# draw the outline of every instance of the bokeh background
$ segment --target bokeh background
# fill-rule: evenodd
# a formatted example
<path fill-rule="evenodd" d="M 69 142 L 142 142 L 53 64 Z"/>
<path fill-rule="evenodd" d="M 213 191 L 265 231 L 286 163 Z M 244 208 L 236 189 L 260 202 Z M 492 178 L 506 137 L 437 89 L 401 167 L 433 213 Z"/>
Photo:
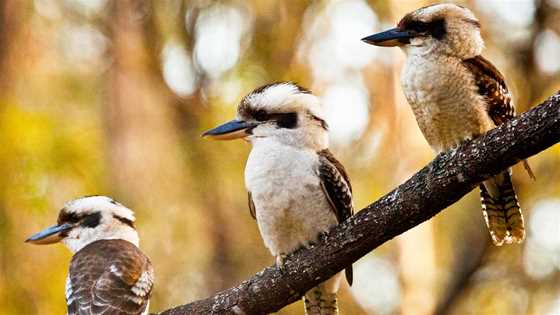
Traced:
<path fill-rule="evenodd" d="M 377 48 L 361 43 L 360 38 L 396 24 L 403 14 L 433 1 L 377 1 L 373 0 L 317 1 L 250 0 L 246 1 L 2 0 L 0 6 L 0 314 L 65 314 L 64 285 L 70 254 L 62 245 L 37 247 L 22 243 L 27 236 L 54 222 L 63 202 L 87 194 L 108 194 L 136 211 L 142 248 L 151 258 L 158 276 L 150 310 L 156 311 L 205 297 L 241 281 L 274 262 L 262 244 L 256 225 L 248 211 L 242 173 L 250 146 L 242 141 L 223 143 L 201 140 L 200 132 L 233 117 L 240 98 L 259 85 L 276 80 L 294 80 L 320 96 L 328 114 L 332 150 L 346 166 L 353 182 L 356 208 L 362 208 L 397 186 L 434 157 L 421 135 L 403 95 L 397 78 L 405 56 L 398 48 Z M 437 217 L 383 245 L 356 263 L 354 287 L 341 289 L 341 305 L 344 314 L 412 315 L 437 314 L 560 314 L 560 146 L 556 146 L 530 159 L 538 181 L 532 182 L 519 166 L 514 169 L 514 180 L 527 219 L 528 237 L 524 244 L 497 248 L 490 244 L 475 191 Z M 487 49 L 483 53 L 505 74 L 520 113 L 537 104 L 560 87 L 560 0 L 474 0 L 457 2 L 472 9 L 480 19 Z M 300 301 L 282 310 L 279 314 L 302 314 Z"/>

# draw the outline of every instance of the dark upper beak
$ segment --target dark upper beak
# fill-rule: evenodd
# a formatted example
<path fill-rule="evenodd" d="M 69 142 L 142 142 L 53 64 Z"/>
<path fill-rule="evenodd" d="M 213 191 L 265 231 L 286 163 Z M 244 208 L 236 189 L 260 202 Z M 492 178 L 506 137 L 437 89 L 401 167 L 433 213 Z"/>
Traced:
<path fill-rule="evenodd" d="M 382 32 L 371 35 L 362 39 L 362 41 L 372 45 L 381 46 L 401 46 L 409 43 L 411 38 L 415 36 L 408 31 L 397 28 L 393 28 Z"/>
<path fill-rule="evenodd" d="M 245 137 L 251 134 L 250 131 L 259 124 L 258 123 L 248 122 L 243 121 L 239 120 L 232 120 L 217 127 L 213 129 L 207 131 L 202 134 L 202 137 L 207 137 L 211 139 L 220 140 L 231 140 Z"/>
<path fill-rule="evenodd" d="M 60 241 L 63 237 L 62 233 L 70 230 L 73 226 L 65 222 L 64 224 L 52 226 L 45 229 L 35 234 L 28 238 L 25 242 L 39 245 L 50 244 L 55 243 Z"/>

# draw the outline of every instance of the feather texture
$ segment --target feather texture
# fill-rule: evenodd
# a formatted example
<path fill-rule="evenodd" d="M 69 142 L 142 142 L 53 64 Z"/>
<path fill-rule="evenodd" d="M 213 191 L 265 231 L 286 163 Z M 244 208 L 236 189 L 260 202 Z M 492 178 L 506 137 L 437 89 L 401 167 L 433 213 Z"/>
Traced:
<path fill-rule="evenodd" d="M 503 75 L 497 70 L 495 66 L 486 59 L 480 55 L 473 58 L 464 60 L 463 64 L 470 70 L 474 77 L 479 92 L 485 99 L 488 105 L 488 113 L 496 126 L 498 126 L 515 117 L 516 113 L 515 107 L 510 93 L 506 85 Z M 527 160 L 523 160 L 524 167 L 530 177 L 534 180 L 535 176 L 529 165 Z"/>
<path fill-rule="evenodd" d="M 112 315 L 135 315 L 146 314 L 154 278 L 153 269 L 148 257 L 141 252 L 134 244 L 123 240 L 99 240 L 88 245 L 75 254 L 70 265 L 69 278 L 67 285 L 68 315 L 93 315 L 97 314 Z"/>
<path fill-rule="evenodd" d="M 520 243 L 524 240 L 525 234 L 524 221 L 517 197 L 512 184 L 510 172 L 506 171 L 494 178 L 493 185 L 498 186 L 494 189 L 498 192 L 496 196 L 492 196 L 487 188 L 488 182 L 480 185 L 481 200 L 484 218 L 494 244 L 498 246 L 505 244 Z"/>
<path fill-rule="evenodd" d="M 321 181 L 321 185 L 324 192 L 339 223 L 344 221 L 353 215 L 354 212 L 352 200 L 352 189 L 349 178 L 343 166 L 334 156 L 329 149 L 325 149 L 318 152 L 320 165 L 319 166 L 319 174 Z M 348 266 L 345 270 L 347 281 L 352 286 L 353 276 L 352 266 Z"/>
<path fill-rule="evenodd" d="M 511 179 L 510 169 L 486 181 L 480 185 L 481 200 L 484 217 L 494 244 L 498 246 L 505 244 L 522 242 L 525 236 L 525 231 L 523 217 Z M 464 60 L 464 64 L 472 73 L 479 92 L 484 98 L 488 106 L 487 111 L 496 126 L 500 125 L 515 117 L 515 108 L 511 95 L 508 90 L 503 75 L 487 60 L 481 56 Z M 534 175 L 527 161 L 523 160 L 524 166 L 530 177 L 534 179 Z"/>
<path fill-rule="evenodd" d="M 331 293 L 327 292 L 320 286 L 315 287 L 308 291 L 304 297 L 305 315 L 334 315 L 339 314 L 339 311 L 336 293 Z"/>

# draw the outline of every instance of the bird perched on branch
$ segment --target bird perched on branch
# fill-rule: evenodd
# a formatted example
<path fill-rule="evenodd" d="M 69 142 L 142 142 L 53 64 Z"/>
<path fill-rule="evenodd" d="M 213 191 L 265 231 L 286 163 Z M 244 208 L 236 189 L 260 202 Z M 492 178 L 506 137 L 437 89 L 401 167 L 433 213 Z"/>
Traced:
<path fill-rule="evenodd" d="M 69 315 L 133 315 L 148 314 L 149 300 L 153 284 L 154 274 L 149 258 L 138 248 L 139 238 L 134 226 L 135 217 L 132 211 L 121 204 L 106 196 L 89 196 L 70 201 L 61 210 L 56 224 L 30 237 L 26 242 L 41 245 L 62 242 L 74 253 L 71 261 L 66 283 L 66 301 Z"/>
<path fill-rule="evenodd" d="M 248 191 L 250 213 L 256 220 L 265 244 L 281 268 L 283 257 L 299 248 L 310 244 L 317 240 L 319 235 L 340 222 L 344 221 L 353 214 L 352 193 L 349 179 L 342 165 L 337 161 L 328 148 L 328 129 L 318 98 L 305 89 L 290 82 L 281 82 L 262 86 L 243 98 L 238 108 L 237 119 L 231 121 L 204 133 L 205 137 L 222 140 L 242 138 L 251 143 L 252 147 L 245 170 L 245 180 Z M 307 314 L 337 314 L 338 310 L 336 297 L 342 272 L 306 293 L 304 299 Z M 352 270 L 350 265 L 346 270 L 346 278 L 351 285 L 352 279 Z"/>
<path fill-rule="evenodd" d="M 466 8 L 451 4 L 438 4 L 418 9 L 408 14 L 398 23 L 397 27 L 362 39 L 367 43 L 378 46 L 399 46 L 408 55 L 401 77 L 401 84 L 421 130 L 431 147 L 437 152 L 448 150 L 466 140 L 474 138 L 507 121 L 515 116 L 515 108 L 503 76 L 492 64 L 481 55 L 484 44 L 480 34 L 480 24 L 472 12 Z M 483 213 L 493 241 L 496 246 L 522 242 L 525 236 L 525 231 L 522 213 L 511 180 L 511 168 L 481 183 L 480 190 Z M 524 165 L 530 176 L 535 178 L 528 164 L 525 160 Z"/>

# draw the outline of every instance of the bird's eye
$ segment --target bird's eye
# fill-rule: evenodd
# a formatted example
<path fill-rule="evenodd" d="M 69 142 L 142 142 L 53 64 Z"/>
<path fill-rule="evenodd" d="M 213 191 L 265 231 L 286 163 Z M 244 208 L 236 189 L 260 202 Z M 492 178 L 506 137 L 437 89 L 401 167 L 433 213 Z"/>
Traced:
<path fill-rule="evenodd" d="M 263 110 L 259 110 L 255 112 L 253 116 L 258 121 L 264 121 L 268 120 L 268 115 L 266 111 Z"/>
<path fill-rule="evenodd" d="M 419 33 L 422 33 L 428 31 L 429 25 L 430 24 L 420 21 L 414 21 L 408 25 L 408 28 Z"/>
<path fill-rule="evenodd" d="M 296 127 L 297 125 L 298 120 L 297 113 L 286 113 L 282 114 L 278 114 L 278 115 L 277 119 L 276 117 L 277 125 L 282 128 L 292 129 Z"/>
<path fill-rule="evenodd" d="M 99 225 L 99 224 L 101 220 L 101 213 L 97 212 L 95 212 L 84 217 L 84 218 L 81 223 L 81 226 L 92 228 L 94 228 Z"/>
<path fill-rule="evenodd" d="M 406 29 L 419 34 L 428 34 L 439 40 L 443 39 L 446 34 L 446 24 L 444 19 L 436 19 L 428 23 L 420 21 L 412 21 L 407 24 Z"/>

